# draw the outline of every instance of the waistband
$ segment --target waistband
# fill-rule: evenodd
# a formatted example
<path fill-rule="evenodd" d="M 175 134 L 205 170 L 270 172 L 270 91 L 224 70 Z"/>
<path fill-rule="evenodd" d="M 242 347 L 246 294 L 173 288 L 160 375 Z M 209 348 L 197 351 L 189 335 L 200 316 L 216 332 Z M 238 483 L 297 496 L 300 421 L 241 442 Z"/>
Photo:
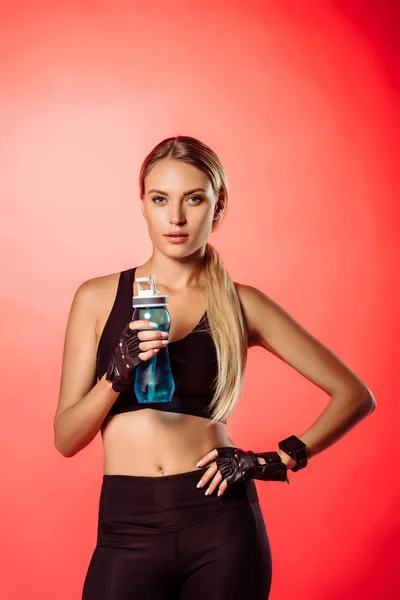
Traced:
<path fill-rule="evenodd" d="M 218 485 L 212 495 L 206 496 L 205 492 L 210 482 L 201 488 L 195 487 L 202 476 L 207 470 L 208 466 L 197 470 L 165 476 L 155 477 L 124 475 L 104 475 L 101 489 L 99 509 L 99 522 L 104 526 L 145 528 L 149 530 L 170 530 L 179 528 L 242 504 L 259 501 L 256 487 L 253 480 L 237 483 L 228 487 L 222 496 L 217 497 Z"/>

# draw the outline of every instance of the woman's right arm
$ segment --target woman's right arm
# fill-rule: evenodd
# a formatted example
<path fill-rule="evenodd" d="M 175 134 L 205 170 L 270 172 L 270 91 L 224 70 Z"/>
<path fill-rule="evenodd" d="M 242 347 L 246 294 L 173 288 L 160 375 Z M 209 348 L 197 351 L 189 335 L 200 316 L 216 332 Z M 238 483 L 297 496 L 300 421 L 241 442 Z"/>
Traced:
<path fill-rule="evenodd" d="M 54 420 L 54 442 L 58 451 L 65 457 L 71 457 L 87 446 L 97 434 L 108 412 L 120 393 L 113 390 L 111 383 L 105 379 L 105 374 L 96 384 L 96 328 L 98 311 L 97 307 L 99 294 L 96 279 L 92 279 L 83 283 L 76 292 L 72 304 L 67 325 L 64 348 L 60 388 L 58 404 Z"/>

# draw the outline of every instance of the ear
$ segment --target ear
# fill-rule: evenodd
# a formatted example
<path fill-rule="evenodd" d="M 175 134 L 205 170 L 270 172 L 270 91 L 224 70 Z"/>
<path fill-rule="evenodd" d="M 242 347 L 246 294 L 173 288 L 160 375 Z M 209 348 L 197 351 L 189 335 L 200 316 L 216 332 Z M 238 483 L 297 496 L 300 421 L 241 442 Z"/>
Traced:
<path fill-rule="evenodd" d="M 141 210 L 142 214 L 147 221 L 147 218 L 144 206 L 144 202 L 142 200 L 141 205 Z"/>
<path fill-rule="evenodd" d="M 220 217 L 220 213 L 222 213 L 224 209 L 225 205 L 225 198 L 223 193 L 220 193 L 218 197 L 215 207 L 214 212 L 214 220 Z"/>

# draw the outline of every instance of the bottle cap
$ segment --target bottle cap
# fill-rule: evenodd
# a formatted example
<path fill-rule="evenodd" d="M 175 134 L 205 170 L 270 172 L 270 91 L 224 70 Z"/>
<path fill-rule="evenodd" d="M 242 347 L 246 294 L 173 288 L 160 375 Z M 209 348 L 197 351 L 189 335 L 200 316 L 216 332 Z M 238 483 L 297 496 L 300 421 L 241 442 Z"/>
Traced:
<path fill-rule="evenodd" d="M 138 291 L 138 296 L 133 296 L 132 302 L 132 306 L 136 308 L 142 306 L 164 306 L 168 304 L 168 296 L 162 294 L 156 289 L 155 275 L 151 275 L 148 277 L 136 278 L 135 281 L 137 283 Z M 145 282 L 149 285 L 148 289 L 144 289 L 141 284 L 141 282 Z"/>

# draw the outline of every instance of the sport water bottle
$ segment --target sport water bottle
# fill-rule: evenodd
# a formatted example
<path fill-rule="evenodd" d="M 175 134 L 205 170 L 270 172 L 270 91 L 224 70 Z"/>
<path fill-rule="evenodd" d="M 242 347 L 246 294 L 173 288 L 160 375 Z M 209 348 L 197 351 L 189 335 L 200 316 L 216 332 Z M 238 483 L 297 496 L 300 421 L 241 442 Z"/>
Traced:
<path fill-rule="evenodd" d="M 140 403 L 163 402 L 171 402 L 175 389 L 175 383 L 170 365 L 168 347 L 161 348 L 150 360 L 140 362 L 135 371 L 134 388 L 135 395 Z M 138 296 L 133 296 L 132 302 L 134 310 L 132 320 L 147 320 L 157 323 L 157 327 L 153 327 L 152 330 L 170 331 L 170 316 L 166 306 L 168 302 L 168 296 L 161 294 L 156 288 L 155 275 L 150 275 L 149 277 L 137 278 Z M 146 282 L 150 288 L 143 289 L 140 282 Z"/>

